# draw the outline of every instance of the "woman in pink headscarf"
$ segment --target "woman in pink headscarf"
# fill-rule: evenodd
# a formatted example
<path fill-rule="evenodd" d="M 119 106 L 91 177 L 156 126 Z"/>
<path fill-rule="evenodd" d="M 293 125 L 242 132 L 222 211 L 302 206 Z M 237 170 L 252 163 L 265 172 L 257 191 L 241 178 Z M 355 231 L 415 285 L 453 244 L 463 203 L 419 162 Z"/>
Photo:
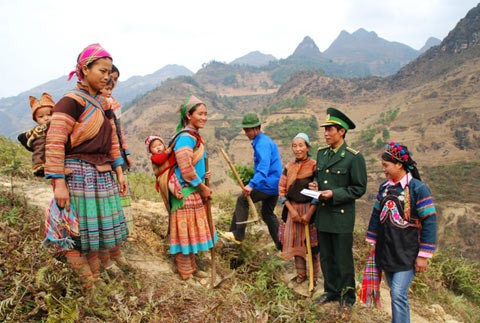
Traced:
<path fill-rule="evenodd" d="M 120 265 L 127 265 L 121 254 L 120 247 L 126 239 L 128 232 L 119 196 L 126 193 L 127 187 L 121 167 L 123 162 L 120 152 L 112 111 L 100 94 L 109 79 L 112 68 L 112 57 L 100 44 L 93 44 L 86 47 L 78 57 L 75 71 L 70 74 L 69 79 L 75 74 L 79 81 L 74 89 L 67 93 L 54 107 L 51 123 L 46 139 L 46 165 L 45 170 L 46 178 L 52 179 L 54 191 L 54 198 L 51 209 L 55 208 L 62 212 L 66 211 L 75 224 L 68 230 L 63 230 L 64 237 L 58 237 L 58 231 L 55 239 L 49 239 L 52 235 L 47 234 L 47 242 L 55 242 L 67 239 L 74 242 L 73 246 L 64 244 L 57 246 L 65 254 L 68 262 L 79 275 L 84 288 L 91 290 L 104 284 L 100 277 L 100 256 L 105 267 L 116 274 L 122 272 L 112 261 Z M 118 180 L 117 186 L 112 173 L 116 173 Z"/>

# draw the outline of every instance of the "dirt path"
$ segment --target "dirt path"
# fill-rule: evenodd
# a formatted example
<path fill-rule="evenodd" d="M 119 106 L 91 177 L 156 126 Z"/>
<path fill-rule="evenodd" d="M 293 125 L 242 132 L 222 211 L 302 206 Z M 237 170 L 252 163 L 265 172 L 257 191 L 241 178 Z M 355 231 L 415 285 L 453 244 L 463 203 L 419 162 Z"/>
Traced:
<path fill-rule="evenodd" d="M 141 237 L 127 243 L 124 249 L 125 255 L 132 265 L 143 272 L 151 278 L 165 275 L 172 279 L 178 279 L 176 275 L 172 275 L 172 262 L 165 257 L 167 245 L 163 237 L 167 232 L 162 232 L 167 226 L 167 213 L 162 203 L 142 200 L 132 202 L 132 211 L 134 216 L 136 235 Z M 14 184 L 14 192 L 23 196 L 29 204 L 43 208 L 47 207 L 53 196 L 51 187 L 47 181 L 15 179 Z M 421 314 L 411 307 L 411 321 L 417 323 L 441 322 L 458 323 L 452 316 L 446 313 L 440 305 L 435 304 L 423 309 Z M 390 298 L 388 286 L 382 280 L 381 292 L 382 310 L 391 317 Z M 0 188 L 11 190 L 11 186 L 9 178 L 0 174 Z M 307 297 L 308 282 L 304 283 L 296 288 L 296 292 Z M 314 293 L 314 297 L 321 294 L 323 281 L 319 281 Z M 285 274 L 283 278 L 287 284 L 293 274 L 293 266 L 292 273 Z M 458 206 L 451 209 L 452 214 L 458 215 Z"/>

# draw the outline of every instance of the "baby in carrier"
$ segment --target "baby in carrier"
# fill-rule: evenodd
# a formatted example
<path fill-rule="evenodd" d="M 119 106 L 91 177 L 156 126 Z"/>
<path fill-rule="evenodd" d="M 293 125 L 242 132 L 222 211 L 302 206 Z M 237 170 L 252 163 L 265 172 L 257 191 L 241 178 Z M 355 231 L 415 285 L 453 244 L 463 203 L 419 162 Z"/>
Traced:
<path fill-rule="evenodd" d="M 178 199 L 183 199 L 182 187 L 174 171 L 172 166 L 176 165 L 174 155 L 172 155 L 172 148 L 169 147 L 167 148 L 163 139 L 159 136 L 155 135 L 150 135 L 145 140 L 145 144 L 148 152 L 151 153 L 151 158 L 153 170 L 155 175 L 157 179 L 156 184 L 156 190 L 159 191 L 160 190 L 159 183 L 160 176 L 168 171 L 168 188 L 171 193 Z"/>
<path fill-rule="evenodd" d="M 39 100 L 32 96 L 29 97 L 32 114 L 33 119 L 38 125 L 26 132 L 20 134 L 17 138 L 22 145 L 28 150 L 32 152 L 32 172 L 34 176 L 40 177 L 44 177 L 45 153 L 46 134 L 49 127 L 53 109 L 55 103 L 49 93 L 43 93 Z"/>

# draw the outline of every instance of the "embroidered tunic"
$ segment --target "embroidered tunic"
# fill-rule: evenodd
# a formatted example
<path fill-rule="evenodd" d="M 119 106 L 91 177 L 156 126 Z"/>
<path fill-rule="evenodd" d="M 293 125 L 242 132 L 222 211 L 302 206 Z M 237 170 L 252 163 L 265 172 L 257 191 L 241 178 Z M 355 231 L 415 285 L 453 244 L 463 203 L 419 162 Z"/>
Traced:
<path fill-rule="evenodd" d="M 373 209 L 366 238 L 368 242 L 376 244 L 376 252 L 375 257 L 377 266 L 388 272 L 397 272 L 409 270 L 414 267 L 417 256 L 430 258 L 435 250 L 436 236 L 436 211 L 430 191 L 424 183 L 408 174 L 397 184 L 389 180 L 381 184 Z"/>
<path fill-rule="evenodd" d="M 105 111 L 93 105 L 78 97 L 70 96 L 67 94 L 54 107 L 50 128 L 48 132 L 46 143 L 46 168 L 45 172 L 47 178 L 63 178 L 65 159 L 71 158 L 85 161 L 94 165 L 99 165 L 111 163 L 113 168 L 123 163 L 123 159 L 120 155 L 118 140 L 115 130 L 115 126 L 112 117 L 113 113 L 108 107 Z M 94 102 L 101 107 L 102 103 Z"/>

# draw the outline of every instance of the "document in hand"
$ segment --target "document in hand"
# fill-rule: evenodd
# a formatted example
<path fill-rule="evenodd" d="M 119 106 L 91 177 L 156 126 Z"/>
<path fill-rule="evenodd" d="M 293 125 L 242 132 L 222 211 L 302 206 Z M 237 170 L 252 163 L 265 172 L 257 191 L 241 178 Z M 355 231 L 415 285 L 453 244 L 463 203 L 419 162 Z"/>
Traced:
<path fill-rule="evenodd" d="M 315 199 L 319 199 L 319 195 L 320 196 L 322 192 L 320 191 L 316 191 L 308 189 L 302 189 L 302 191 L 300 193 L 306 196 L 307 196 L 311 197 Z"/>

